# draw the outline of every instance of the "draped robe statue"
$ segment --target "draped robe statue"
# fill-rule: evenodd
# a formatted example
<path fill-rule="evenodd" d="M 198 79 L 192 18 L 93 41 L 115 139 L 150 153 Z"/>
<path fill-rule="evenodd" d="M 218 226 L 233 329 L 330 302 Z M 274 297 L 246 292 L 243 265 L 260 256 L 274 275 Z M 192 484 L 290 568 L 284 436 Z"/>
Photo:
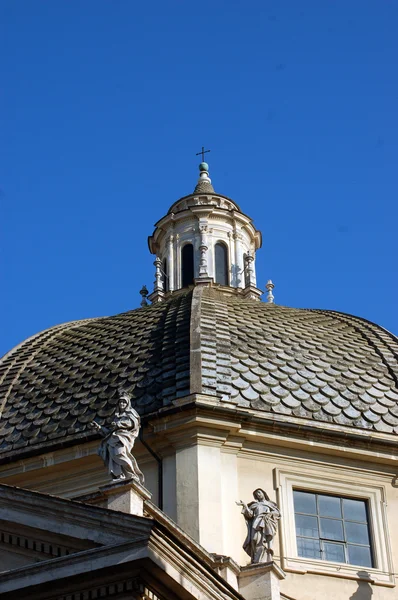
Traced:
<path fill-rule="evenodd" d="M 241 501 L 235 504 L 242 506 L 242 513 L 246 521 L 247 529 L 247 535 L 243 547 L 245 551 L 251 558 L 251 563 L 270 562 L 273 556 L 272 543 L 277 530 L 277 523 L 280 518 L 280 512 L 277 506 L 274 502 L 270 501 L 268 496 L 264 490 L 258 488 L 253 493 L 254 500 L 247 505 Z"/>
<path fill-rule="evenodd" d="M 100 432 L 103 437 L 98 453 L 108 467 L 108 471 L 115 481 L 120 481 L 132 479 L 143 485 L 144 481 L 144 476 L 139 468 L 136 460 L 132 454 L 132 450 L 136 439 L 139 433 L 141 421 L 139 415 L 131 405 L 130 396 L 127 392 L 121 391 L 118 408 L 110 428 L 104 427 L 93 421 L 90 425 Z"/>

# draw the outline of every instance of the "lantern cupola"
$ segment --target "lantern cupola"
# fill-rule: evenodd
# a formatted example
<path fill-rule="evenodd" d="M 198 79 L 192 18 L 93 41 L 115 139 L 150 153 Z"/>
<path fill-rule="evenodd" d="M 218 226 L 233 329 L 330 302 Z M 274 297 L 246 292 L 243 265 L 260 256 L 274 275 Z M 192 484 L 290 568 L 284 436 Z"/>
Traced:
<path fill-rule="evenodd" d="M 221 291 L 239 293 L 258 300 L 262 292 L 256 288 L 255 256 L 262 243 L 261 233 L 256 229 L 251 219 L 241 211 L 236 202 L 225 196 L 215 192 L 209 174 L 209 167 L 205 161 L 199 164 L 199 178 L 193 193 L 179 199 L 170 208 L 166 215 L 156 223 L 154 233 L 148 238 L 149 250 L 156 256 L 155 263 L 156 270 L 154 291 L 150 296 L 151 301 L 160 301 L 168 294 L 189 286 L 200 285 L 212 285 L 219 286 Z"/>

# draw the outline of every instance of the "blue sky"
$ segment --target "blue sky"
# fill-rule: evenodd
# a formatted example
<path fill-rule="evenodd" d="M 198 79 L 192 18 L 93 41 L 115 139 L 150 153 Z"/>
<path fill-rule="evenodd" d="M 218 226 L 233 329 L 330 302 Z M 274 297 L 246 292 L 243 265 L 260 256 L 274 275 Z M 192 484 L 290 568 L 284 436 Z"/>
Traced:
<path fill-rule="evenodd" d="M 197 179 L 198 152 L 203 144 L 212 150 L 208 157 L 215 190 L 235 199 L 263 233 L 263 247 L 257 254 L 258 286 L 263 288 L 268 278 L 275 280 L 275 302 L 289 306 L 333 309 L 362 316 L 398 334 L 397 275 L 398 35 L 398 2 L 383 0 L 315 1 L 211 1 L 57 0 L 2 0 L 1 5 L 1 132 L 2 276 L 0 355 L 35 332 L 65 321 L 117 313 L 138 307 L 142 283 L 151 288 L 154 277 L 153 259 L 146 246 L 154 224 L 177 198 L 192 192 Z"/>

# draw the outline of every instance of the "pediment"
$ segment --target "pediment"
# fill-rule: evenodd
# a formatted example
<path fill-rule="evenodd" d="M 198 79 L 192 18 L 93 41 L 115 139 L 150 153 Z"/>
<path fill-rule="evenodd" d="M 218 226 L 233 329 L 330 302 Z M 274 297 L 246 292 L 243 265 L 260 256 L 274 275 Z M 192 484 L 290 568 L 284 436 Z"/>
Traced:
<path fill-rule="evenodd" d="M 219 575 L 216 560 L 149 501 L 146 507 L 147 517 L 131 514 L 4 485 L 0 485 L 0 593 L 3 600 L 19 600 L 24 597 L 33 600 L 57 600 L 68 598 L 79 600 L 101 597 L 121 599 L 138 597 L 147 600 L 193 600 L 200 598 L 215 600 L 227 597 L 233 600 L 242 600 L 236 590 Z"/>
<path fill-rule="evenodd" d="M 85 550 L 131 541 L 149 536 L 153 523 L 149 518 L 117 513 L 117 519 L 114 511 L 52 496 L 48 496 L 22 489 L 0 484 L 0 532 L 4 531 L 4 543 L 10 547 L 23 548 L 39 555 L 45 555 L 46 559 L 57 558 Z"/>
<path fill-rule="evenodd" d="M 74 538 L 67 535 L 50 531 L 34 528 L 11 521 L 0 520 L 0 572 L 18 568 L 36 563 L 70 555 L 85 550 L 97 547 L 100 545 L 90 540 Z M 49 521 L 52 519 L 49 514 Z"/>

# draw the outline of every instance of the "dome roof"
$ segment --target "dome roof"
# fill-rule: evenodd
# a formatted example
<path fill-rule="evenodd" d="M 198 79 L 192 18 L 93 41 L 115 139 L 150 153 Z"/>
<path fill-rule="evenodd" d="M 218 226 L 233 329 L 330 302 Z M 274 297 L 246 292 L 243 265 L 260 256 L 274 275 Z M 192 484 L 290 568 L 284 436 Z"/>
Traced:
<path fill-rule="evenodd" d="M 21 453 L 45 450 L 60 444 L 67 444 L 94 436 L 87 424 L 95 418 L 104 423 L 114 414 L 118 388 L 122 386 L 131 392 L 133 404 L 141 414 L 147 414 L 169 406 L 188 394 L 206 394 L 222 406 L 253 411 L 276 420 L 289 418 L 307 423 L 324 422 L 337 429 L 344 426 L 393 434 L 398 434 L 398 340 L 382 328 L 359 318 L 331 311 L 296 309 L 244 299 L 241 295 L 219 287 L 198 286 L 173 294 L 163 302 L 114 316 L 69 323 L 52 328 L 27 340 L 6 355 L 0 364 L 2 419 L 0 435 L 0 458 L 15 457 Z"/>

